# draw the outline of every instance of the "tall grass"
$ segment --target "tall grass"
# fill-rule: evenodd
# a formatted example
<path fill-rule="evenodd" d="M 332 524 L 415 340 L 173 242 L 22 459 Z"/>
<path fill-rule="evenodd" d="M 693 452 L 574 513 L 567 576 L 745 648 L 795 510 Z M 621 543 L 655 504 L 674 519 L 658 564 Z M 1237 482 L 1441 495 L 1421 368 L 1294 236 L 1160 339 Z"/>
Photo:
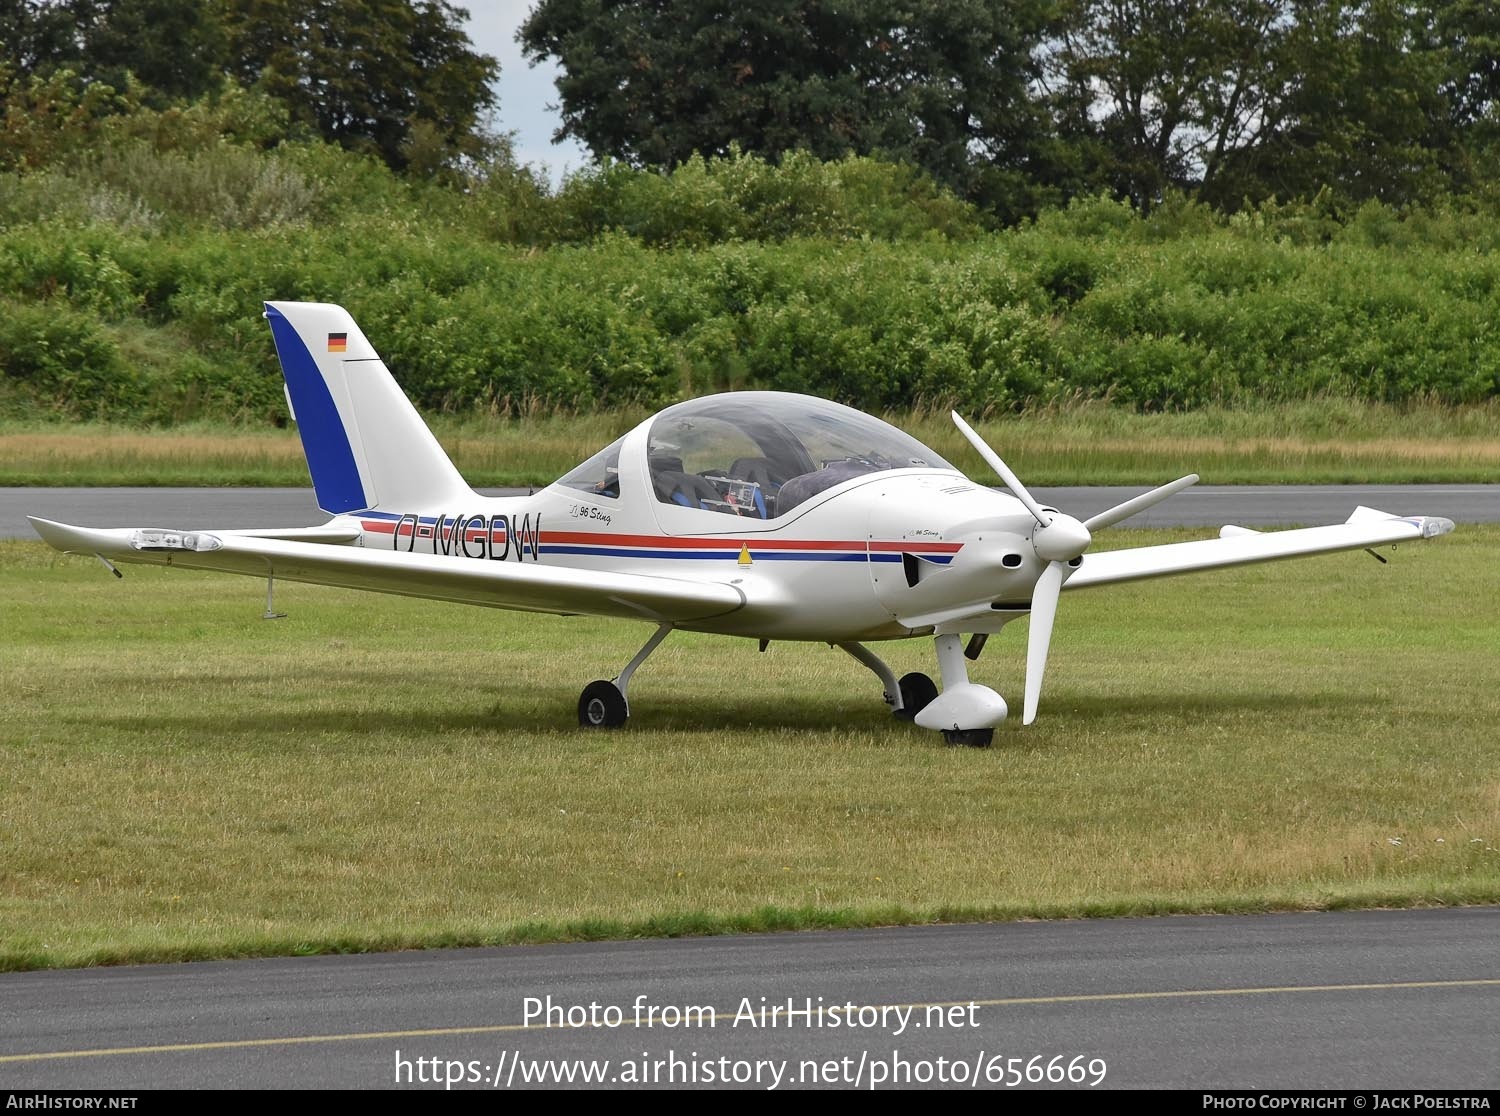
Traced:
<path fill-rule="evenodd" d="M 1403 407 L 1329 399 L 1250 409 L 1141 414 L 1097 403 L 1081 403 L 978 418 L 984 434 L 1031 484 L 1150 484 L 1195 471 L 1208 483 L 1355 483 L 1500 482 L 1500 407 L 1493 403 L 1457 408 L 1428 403 Z M 150 431 L 128 424 L 0 421 L 0 485 L 231 485 L 304 486 L 310 482 L 296 431 L 198 421 Z M 644 409 L 559 414 L 531 405 L 489 414 L 429 415 L 433 429 L 463 475 L 476 487 L 548 484 L 649 415 Z M 886 413 L 887 420 L 908 431 L 978 479 L 990 476 L 944 414 L 925 410 Z"/>

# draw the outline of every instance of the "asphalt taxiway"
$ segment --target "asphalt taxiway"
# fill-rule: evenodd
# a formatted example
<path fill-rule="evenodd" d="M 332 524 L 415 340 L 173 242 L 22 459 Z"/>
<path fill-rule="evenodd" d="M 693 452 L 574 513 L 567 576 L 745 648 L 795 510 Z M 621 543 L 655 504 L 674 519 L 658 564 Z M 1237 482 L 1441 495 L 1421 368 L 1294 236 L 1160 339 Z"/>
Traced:
<path fill-rule="evenodd" d="M 35 537 L 24 517 L 31 515 L 86 526 L 153 526 L 179 528 L 267 528 L 318 524 L 329 518 L 316 508 L 311 488 L 0 488 L 0 537 Z M 1500 521 L 1500 485 L 1415 485 L 1195 486 L 1128 520 L 1130 526 L 1144 527 L 1241 525 L 1251 527 L 1341 523 L 1361 504 L 1399 515 L 1420 514 L 1446 517 L 1460 523 Z M 1083 519 L 1149 490 L 1143 487 L 1036 488 L 1036 499 Z M 531 489 L 480 489 L 486 495 L 515 495 Z"/>
<path fill-rule="evenodd" d="M 589 1072 L 604 1086 L 716 1084 L 725 1075 L 748 1087 L 918 1084 L 1002 1087 L 1012 1076 L 1074 1074 L 1073 1088 L 1110 1087 L 1301 1089 L 1495 1089 L 1500 1077 L 1500 908 L 1457 909 L 986 924 L 139 966 L 0 975 L 0 1089 L 418 1087 L 515 1088 L 534 1075 Z"/>

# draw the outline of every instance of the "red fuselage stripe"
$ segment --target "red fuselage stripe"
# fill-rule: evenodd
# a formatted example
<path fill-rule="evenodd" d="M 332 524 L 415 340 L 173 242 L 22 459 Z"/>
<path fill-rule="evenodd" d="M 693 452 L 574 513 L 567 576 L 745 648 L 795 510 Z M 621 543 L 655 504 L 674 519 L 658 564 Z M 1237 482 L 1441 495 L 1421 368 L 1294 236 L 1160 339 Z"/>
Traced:
<path fill-rule="evenodd" d="M 759 550 L 829 551 L 871 550 L 878 552 L 953 554 L 962 548 L 962 543 L 870 540 L 818 540 L 767 538 L 758 533 L 735 537 L 692 537 L 564 531 L 545 531 L 540 534 L 539 544 L 570 545 L 586 545 L 700 550 L 718 548 L 738 550 L 744 545 Z M 364 520 L 363 527 L 369 533 L 395 533 L 398 525 L 392 522 Z M 466 537 L 484 537 L 485 528 L 466 527 Z M 400 535 L 407 536 L 412 533 L 411 521 L 405 520 L 399 524 Z M 452 523 L 443 526 L 443 538 L 452 534 Z"/>

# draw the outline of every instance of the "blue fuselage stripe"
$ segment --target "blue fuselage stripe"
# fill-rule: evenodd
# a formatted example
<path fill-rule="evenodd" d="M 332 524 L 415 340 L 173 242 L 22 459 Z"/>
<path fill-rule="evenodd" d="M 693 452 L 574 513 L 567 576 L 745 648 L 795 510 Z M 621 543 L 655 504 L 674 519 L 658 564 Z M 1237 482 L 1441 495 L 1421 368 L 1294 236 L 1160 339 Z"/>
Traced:
<path fill-rule="evenodd" d="M 642 550 L 566 545 L 544 544 L 538 549 L 541 554 L 561 554 L 607 556 L 611 557 L 692 560 L 734 560 L 739 551 L 719 550 Z M 861 562 L 872 559 L 876 561 L 900 561 L 900 555 L 879 554 L 871 556 L 863 552 L 845 553 L 827 552 L 757 551 L 751 548 L 752 560 L 847 562 Z"/>

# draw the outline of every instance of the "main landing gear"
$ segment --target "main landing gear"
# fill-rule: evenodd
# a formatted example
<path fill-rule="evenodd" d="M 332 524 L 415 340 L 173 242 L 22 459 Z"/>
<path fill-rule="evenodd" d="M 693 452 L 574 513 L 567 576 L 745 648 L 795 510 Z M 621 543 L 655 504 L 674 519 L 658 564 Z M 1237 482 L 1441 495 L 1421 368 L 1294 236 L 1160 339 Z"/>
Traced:
<path fill-rule="evenodd" d="M 895 715 L 905 720 L 914 720 L 918 713 L 938 697 L 938 687 L 928 675 L 918 672 L 912 672 L 902 676 L 899 682 L 899 686 L 902 699 L 902 707 L 894 711 Z"/>
<path fill-rule="evenodd" d="M 586 686 L 578 702 L 579 725 L 590 728 L 614 728 L 624 725 L 629 715 L 627 691 L 631 677 L 666 637 L 673 627 L 663 623 L 614 681 L 597 680 Z"/>
<path fill-rule="evenodd" d="M 984 748 L 992 743 L 994 727 L 1008 715 L 1005 702 L 996 691 L 969 682 L 963 646 L 958 635 L 938 635 L 935 642 L 943 683 L 942 692 L 928 675 L 914 671 L 897 679 L 888 665 L 859 642 L 842 642 L 835 645 L 872 671 L 882 682 L 884 699 L 895 716 L 941 732 L 947 744 Z M 630 714 L 627 693 L 631 677 L 673 629 L 670 624 L 662 624 L 614 681 L 593 681 L 583 690 L 578 703 L 579 725 L 588 728 L 616 728 L 625 724 Z"/>

